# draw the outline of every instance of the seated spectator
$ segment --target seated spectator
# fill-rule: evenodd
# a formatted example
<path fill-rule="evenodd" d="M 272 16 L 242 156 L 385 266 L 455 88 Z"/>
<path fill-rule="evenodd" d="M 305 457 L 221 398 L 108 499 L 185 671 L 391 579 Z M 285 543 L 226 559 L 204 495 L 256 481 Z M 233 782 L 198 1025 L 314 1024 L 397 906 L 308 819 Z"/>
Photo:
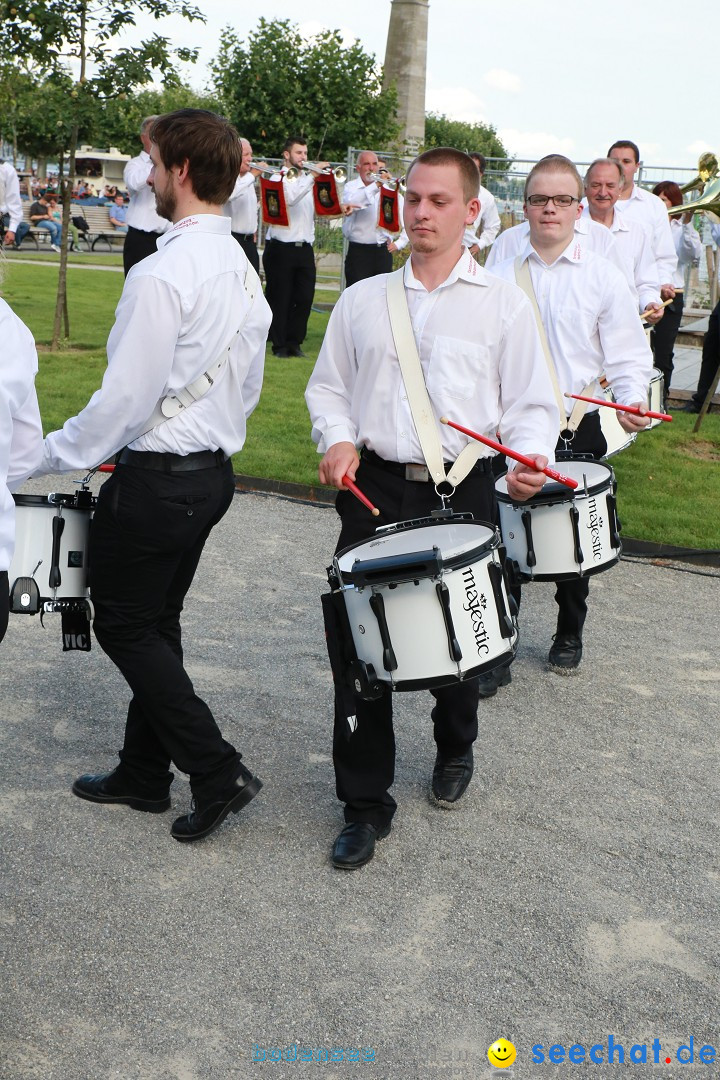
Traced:
<path fill-rule="evenodd" d="M 127 233 L 128 229 L 126 221 L 126 216 L 127 210 L 124 204 L 124 200 L 122 195 L 116 194 L 113 203 L 108 209 L 110 223 L 112 224 L 117 233 Z"/>
<path fill-rule="evenodd" d="M 50 233 L 51 247 L 53 251 L 59 252 L 61 241 L 61 225 L 53 219 L 47 198 L 43 193 L 38 200 L 31 205 L 29 217 L 30 217 L 31 227 L 46 230 Z"/>
<path fill-rule="evenodd" d="M 57 200 L 53 195 L 48 198 L 48 204 L 52 218 L 62 227 L 62 211 L 58 205 Z M 69 224 L 69 228 L 71 239 L 69 251 L 79 248 L 79 240 L 78 229 L 71 219 Z"/>
<path fill-rule="evenodd" d="M 104 190 L 104 197 L 109 199 L 113 201 L 118 193 L 116 186 L 107 184 Z"/>

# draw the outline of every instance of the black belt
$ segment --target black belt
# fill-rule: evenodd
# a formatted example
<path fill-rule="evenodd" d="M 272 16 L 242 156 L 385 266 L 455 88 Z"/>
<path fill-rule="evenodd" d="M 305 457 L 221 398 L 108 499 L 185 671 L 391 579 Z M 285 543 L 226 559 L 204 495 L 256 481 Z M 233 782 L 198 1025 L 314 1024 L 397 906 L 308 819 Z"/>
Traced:
<path fill-rule="evenodd" d="M 237 238 L 244 241 L 250 241 L 254 240 L 255 234 L 241 234 L 233 231 L 232 235 Z"/>
<path fill-rule="evenodd" d="M 386 246 L 385 242 L 370 242 L 366 243 L 349 240 L 348 245 L 352 247 L 359 247 L 357 246 L 366 247 L 371 247 L 381 249 L 385 248 Z"/>
<path fill-rule="evenodd" d="M 125 448 L 118 455 L 117 464 L 158 471 L 171 472 L 187 472 L 220 467 L 229 459 L 223 450 L 212 451 L 206 450 L 183 455 L 166 452 L 136 451 Z"/>
<path fill-rule="evenodd" d="M 128 230 L 132 230 L 132 231 L 137 233 L 141 233 L 148 236 L 153 236 L 158 237 L 164 234 L 157 231 L 151 230 L 146 230 L 127 224 Z"/>
<path fill-rule="evenodd" d="M 283 244 L 286 246 L 305 247 L 304 246 L 312 247 L 312 244 L 310 242 L 300 241 L 283 241 L 277 238 L 269 238 L 266 240 L 266 244 L 274 243 L 278 243 Z"/>
<path fill-rule="evenodd" d="M 360 453 L 361 459 L 369 465 L 405 479 L 420 482 L 435 483 L 424 465 L 400 463 L 383 459 L 373 451 L 363 447 Z M 486 457 L 478 460 L 471 471 L 477 473 L 488 473 L 492 472 L 491 458 Z M 447 474 L 455 462 L 445 462 L 444 466 Z"/>

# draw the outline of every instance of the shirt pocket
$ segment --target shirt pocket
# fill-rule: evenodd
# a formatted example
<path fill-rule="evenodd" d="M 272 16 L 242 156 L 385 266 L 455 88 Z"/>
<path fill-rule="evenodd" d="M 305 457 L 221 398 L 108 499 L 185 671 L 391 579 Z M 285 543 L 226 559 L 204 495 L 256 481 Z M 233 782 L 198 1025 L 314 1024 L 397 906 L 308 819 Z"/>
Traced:
<path fill-rule="evenodd" d="M 488 347 L 459 339 L 438 335 L 435 339 L 431 353 L 426 382 L 429 394 L 439 403 L 444 400 L 467 400 L 473 398 L 480 390 L 488 389 L 491 383 L 491 366 L 490 351 Z"/>

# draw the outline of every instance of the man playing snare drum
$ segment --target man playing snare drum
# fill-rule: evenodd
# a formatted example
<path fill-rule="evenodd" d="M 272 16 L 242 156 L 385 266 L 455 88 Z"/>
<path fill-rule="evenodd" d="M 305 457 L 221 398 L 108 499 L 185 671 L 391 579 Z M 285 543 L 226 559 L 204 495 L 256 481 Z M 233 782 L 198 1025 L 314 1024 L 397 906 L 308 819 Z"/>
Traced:
<path fill-rule="evenodd" d="M 473 159 L 454 149 L 436 148 L 417 157 L 408 170 L 404 220 L 413 253 L 401 272 L 412 328 L 436 422 L 442 415 L 494 438 L 501 424 L 506 444 L 545 465 L 555 445 L 558 416 L 530 305 L 518 288 L 489 276 L 462 246 L 463 231 L 478 216 L 477 172 Z M 336 504 L 342 525 L 336 551 L 372 537 L 377 521 L 347 490 L 342 478 L 347 474 L 381 511 L 383 524 L 425 516 L 442 503 L 428 474 L 400 372 L 387 309 L 388 274 L 358 282 L 344 292 L 334 310 L 306 395 L 318 450 L 324 455 L 319 468 L 320 480 L 339 489 Z M 376 841 L 389 835 L 396 804 L 389 790 L 393 784 L 395 756 L 391 693 L 386 689 L 378 700 L 364 701 L 337 684 L 335 698 L 334 759 L 338 796 L 345 804 L 345 827 L 333 845 L 333 865 L 352 870 L 372 859 Z M 451 807 L 465 791 L 473 773 L 473 743 L 477 736 L 477 679 L 432 690 L 436 702 L 432 714 L 437 752 L 431 794 L 440 806 Z M 489 449 L 449 498 L 453 511 L 470 511 L 479 521 L 494 522 L 496 507 Z M 519 465 L 508 479 L 514 497 L 523 500 L 542 486 L 544 474 Z M 469 438 L 437 423 L 445 463 L 453 463 Z"/>
<path fill-rule="evenodd" d="M 526 263 L 558 381 L 558 392 L 600 396 L 594 381 L 605 371 L 618 403 L 646 410 L 652 358 L 635 303 L 622 275 L 609 261 L 584 247 L 574 230 L 583 194 L 583 182 L 573 163 L 561 155 L 552 155 L 539 161 L 529 174 L 525 186 L 525 211 L 530 227 L 529 238 L 517 259 L 510 259 L 493 266 L 492 273 L 514 282 Z M 551 669 L 561 674 L 576 674 L 582 655 L 582 633 L 587 611 L 588 577 L 557 582 L 556 600 L 559 608 L 556 631 L 548 659 Z M 568 448 L 572 454 L 601 458 L 607 449 L 596 405 L 589 405 L 575 431 L 558 440 L 557 452 Z M 627 433 L 637 432 L 648 425 L 648 418 L 618 411 L 618 421 Z M 485 680 L 487 691 L 509 682 L 509 672 L 498 668 Z M 572 422 L 571 413 L 577 402 L 564 397 L 563 426 Z"/>

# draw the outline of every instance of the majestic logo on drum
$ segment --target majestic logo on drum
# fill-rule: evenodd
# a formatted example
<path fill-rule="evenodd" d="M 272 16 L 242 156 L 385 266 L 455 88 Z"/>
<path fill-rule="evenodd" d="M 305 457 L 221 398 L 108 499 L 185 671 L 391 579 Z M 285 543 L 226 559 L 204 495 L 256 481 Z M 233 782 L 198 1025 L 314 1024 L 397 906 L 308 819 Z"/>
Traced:
<path fill-rule="evenodd" d="M 593 497 L 589 499 L 588 505 L 589 521 L 587 526 L 590 531 L 590 536 L 594 561 L 601 562 L 603 557 L 602 550 L 602 540 L 600 532 L 604 524 L 604 522 L 598 511 L 595 498 Z"/>
<path fill-rule="evenodd" d="M 478 655 L 489 654 L 488 635 L 484 622 L 484 611 L 487 605 L 487 600 L 484 594 L 478 592 L 472 568 L 468 566 L 462 573 L 462 578 L 468 604 L 463 605 L 463 610 L 469 611 L 472 622 L 472 626 Z"/>

